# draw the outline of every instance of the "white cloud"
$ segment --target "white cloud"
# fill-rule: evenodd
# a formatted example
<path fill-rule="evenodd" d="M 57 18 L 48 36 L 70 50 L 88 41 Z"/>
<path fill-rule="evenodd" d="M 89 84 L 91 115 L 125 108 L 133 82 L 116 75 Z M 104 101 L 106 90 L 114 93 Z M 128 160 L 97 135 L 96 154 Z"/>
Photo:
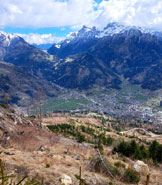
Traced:
<path fill-rule="evenodd" d="M 57 0 L 0 0 L 0 26 L 3 27 L 10 26 L 19 27 L 34 27 L 38 28 L 43 27 L 50 27 L 63 26 L 70 25 L 68 26 L 84 24 L 91 22 L 95 17 L 96 19 L 96 13 L 94 10 L 97 4 L 94 0 L 63 0 L 65 1 Z"/>
<path fill-rule="evenodd" d="M 162 31 L 162 0 L 111 0 L 107 1 L 102 1 L 99 6 L 98 11 L 100 11 L 100 14 L 95 21 L 95 22 L 98 26 L 102 26 L 106 24 L 108 23 L 106 22 L 117 22 L 129 25 L 132 25 L 144 27 L 157 29 Z"/>
<path fill-rule="evenodd" d="M 24 40 L 31 44 L 38 44 L 36 45 L 44 44 L 48 44 L 46 43 L 50 44 L 57 43 L 64 39 L 65 38 L 57 37 L 56 37 L 51 34 L 41 34 L 43 35 L 39 34 L 32 33 L 28 34 L 16 34 L 18 35 L 23 38 L 24 38 Z"/>
<path fill-rule="evenodd" d="M 0 0 L 0 27 L 8 27 L 6 26 L 15 27 L 35 27 L 37 28 L 48 27 L 69 26 L 77 28 L 85 24 L 86 25 L 91 26 L 96 25 L 100 27 L 105 26 L 108 22 L 112 22 L 114 21 L 130 25 L 134 25 L 139 26 L 159 29 L 162 30 L 162 0 L 104 0 L 99 4 L 95 3 L 95 0 Z"/>

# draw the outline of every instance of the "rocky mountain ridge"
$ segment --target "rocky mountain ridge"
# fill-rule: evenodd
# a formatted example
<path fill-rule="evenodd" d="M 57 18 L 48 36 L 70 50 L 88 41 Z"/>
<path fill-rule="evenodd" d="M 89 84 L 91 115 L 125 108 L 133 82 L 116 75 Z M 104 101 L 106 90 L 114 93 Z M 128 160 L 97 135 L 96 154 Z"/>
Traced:
<path fill-rule="evenodd" d="M 158 37 L 153 35 L 149 33 L 144 33 L 139 30 L 132 28 L 123 32 L 108 36 L 105 36 L 101 38 L 96 38 L 95 36 L 89 37 L 74 37 L 70 42 L 64 41 L 61 46 L 56 48 L 55 45 L 49 49 L 50 54 L 53 49 L 53 54 L 54 54 L 62 59 L 60 67 L 55 70 L 56 77 L 56 81 L 62 85 L 66 83 L 60 80 L 67 76 L 66 87 L 72 88 L 73 84 L 69 77 L 72 77 L 72 79 L 79 79 L 79 69 L 81 70 L 82 66 L 83 59 L 87 56 L 92 56 L 87 58 L 84 62 L 83 68 L 87 73 L 82 73 L 82 79 L 91 79 L 91 73 L 89 69 L 93 69 L 93 60 L 98 61 L 104 65 L 102 70 L 95 66 L 95 73 L 93 70 L 93 75 L 95 75 L 95 80 L 100 79 L 102 85 L 105 83 L 99 74 L 109 73 L 109 78 L 105 76 L 104 78 L 107 79 L 107 86 L 111 87 L 112 85 L 111 80 L 115 77 L 117 83 L 112 86 L 117 88 L 121 82 L 123 76 L 126 80 L 128 78 L 132 84 L 140 84 L 142 88 L 146 88 L 152 90 L 156 90 L 162 88 L 162 83 L 160 79 L 162 78 L 162 70 L 161 65 L 162 57 L 161 53 L 162 49 L 162 41 Z M 92 33 L 84 27 L 80 32 L 87 32 L 85 34 Z M 78 69 L 74 74 L 73 71 L 69 72 L 75 65 Z M 80 88 L 80 82 L 78 81 L 76 86 Z M 93 85 L 90 82 L 89 85 Z"/>
<path fill-rule="evenodd" d="M 70 44 L 68 43 L 74 43 L 76 44 L 79 40 L 83 40 L 80 42 L 91 42 L 89 41 L 94 39 L 97 38 L 104 38 L 102 37 L 112 36 L 116 34 L 120 34 L 130 30 L 134 30 L 139 31 L 144 34 L 150 34 L 157 37 L 157 38 L 161 40 L 162 38 L 162 32 L 153 30 L 154 29 L 149 29 L 142 27 L 128 26 L 122 25 L 118 23 L 114 22 L 110 23 L 109 23 L 102 29 L 98 29 L 95 27 L 89 28 L 91 27 L 84 26 L 78 31 L 77 32 L 73 32 L 67 35 L 66 39 L 62 41 L 59 43 L 55 44 L 48 50 L 50 54 L 55 54 L 54 52 L 58 53 L 57 52 L 57 49 L 59 49 L 62 47 L 67 47 L 65 46 Z"/>

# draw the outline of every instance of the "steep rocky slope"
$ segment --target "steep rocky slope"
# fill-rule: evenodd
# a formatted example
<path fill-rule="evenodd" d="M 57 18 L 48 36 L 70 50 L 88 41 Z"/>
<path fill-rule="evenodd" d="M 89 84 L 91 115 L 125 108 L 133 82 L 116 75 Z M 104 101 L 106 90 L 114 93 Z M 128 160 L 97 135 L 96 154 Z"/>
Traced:
<path fill-rule="evenodd" d="M 162 88 L 162 81 L 159 79 L 162 79 L 162 42 L 155 37 L 149 34 L 144 34 L 139 31 L 135 30 L 130 30 L 121 34 L 115 35 L 111 37 L 102 38 L 96 45 L 90 49 L 94 56 L 100 59 L 106 64 L 107 64 L 110 69 L 116 73 L 125 77 L 123 78 L 128 78 L 131 83 L 137 84 L 141 84 L 142 87 L 147 89 L 154 90 Z"/>
<path fill-rule="evenodd" d="M 10 63 L 2 62 L 0 62 L 0 101 L 4 103 L 4 97 L 6 93 L 8 93 L 10 97 L 10 103 L 14 103 L 20 106 L 25 106 L 28 104 L 32 104 L 32 99 L 34 98 L 38 100 L 38 89 L 40 88 L 44 94 L 44 96 L 48 97 L 55 96 L 59 90 L 59 88 L 54 85 L 55 84 L 50 83 L 44 79 L 40 79 L 34 75 L 33 74 L 32 76 L 30 72 L 24 70 L 23 68 Z"/>
<path fill-rule="evenodd" d="M 30 75 L 34 75 L 37 77 L 45 79 L 49 79 L 47 78 L 52 75 L 53 65 L 54 62 L 56 61 L 54 57 L 49 55 L 49 54 L 25 42 L 25 40 L 18 36 L 11 34 L 7 34 L 2 32 L 1 34 L 0 32 L 0 53 L 1 53 L 0 57 L 2 61 L 8 62 L 13 64 L 17 66 L 21 66 L 24 70 L 32 74 Z"/>
<path fill-rule="evenodd" d="M 54 75 L 55 83 L 59 84 L 61 86 L 68 88 L 88 89 L 91 88 L 96 85 L 100 86 L 104 86 L 108 88 L 119 88 L 120 86 L 121 81 L 118 75 L 111 70 L 108 69 L 106 64 L 101 60 L 88 53 L 84 53 L 84 54 L 72 56 L 67 58 L 59 64 L 57 68 L 55 70 Z"/>
<path fill-rule="evenodd" d="M 53 83 L 53 74 L 55 61 L 58 60 L 53 56 L 51 56 L 47 53 L 31 45 L 26 42 L 20 37 L 16 35 L 3 32 L 0 32 L 0 58 L 2 62 L 0 64 L 0 81 L 1 79 L 0 88 L 0 98 L 2 102 L 5 92 L 10 94 L 12 103 L 17 103 L 18 105 L 20 99 L 20 104 L 24 106 L 26 104 L 26 100 L 31 102 L 32 98 L 37 96 L 37 90 L 39 85 L 43 89 L 46 96 L 53 96 L 57 88 Z"/>

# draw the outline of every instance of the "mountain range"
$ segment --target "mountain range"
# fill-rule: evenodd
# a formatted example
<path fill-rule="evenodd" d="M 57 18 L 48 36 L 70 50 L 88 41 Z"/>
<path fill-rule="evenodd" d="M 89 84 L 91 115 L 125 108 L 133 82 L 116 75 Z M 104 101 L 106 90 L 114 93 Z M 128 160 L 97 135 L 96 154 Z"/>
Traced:
<path fill-rule="evenodd" d="M 78 44 L 78 42 L 81 44 L 87 43 L 88 44 L 89 42 L 89 46 L 91 45 L 90 40 L 94 39 L 93 40 L 105 37 L 123 33 L 126 31 L 132 30 L 141 31 L 141 33 L 146 34 L 154 35 L 155 36 L 160 40 L 162 39 L 162 32 L 155 31 L 155 30 L 132 26 L 126 26 L 118 24 L 119 23 L 111 22 L 113 23 L 109 23 L 107 26 L 100 30 L 95 27 L 91 28 L 84 26 L 78 31 L 77 32 L 73 32 L 68 35 L 67 35 L 66 39 L 62 41 L 58 44 L 58 43 L 53 45 L 52 47 L 48 49 L 48 52 L 52 54 L 56 54 L 60 56 L 62 57 L 68 55 L 69 55 L 69 53 L 61 54 L 59 55 L 59 50 L 60 48 L 63 49 L 63 47 L 65 52 L 66 47 L 70 47 L 69 44 Z M 78 46 L 80 50 L 82 49 L 81 46 Z"/>
<path fill-rule="evenodd" d="M 58 45 L 53 45 L 48 51 L 49 53 L 61 58 L 64 61 L 57 70 L 56 79 L 58 78 L 57 82 L 61 85 L 72 88 L 75 82 L 75 87 L 86 88 L 88 87 L 85 83 L 91 86 L 92 85 L 97 82 L 102 85 L 109 87 L 120 88 L 120 83 L 122 82 L 122 78 L 127 79 L 133 84 L 140 84 L 144 88 L 154 90 L 162 88 L 162 60 L 161 62 L 162 54 L 162 45 L 161 34 L 153 31 L 147 30 L 140 28 L 140 29 L 133 27 L 126 27 L 113 23 L 109 25 L 101 31 L 97 31 L 95 27 L 91 29 L 84 26 L 81 30 L 76 33 L 72 33 L 67 39 L 63 41 Z M 75 79 L 72 84 L 70 81 L 71 77 Z M 94 66 L 94 64 L 102 66 L 101 68 Z M 66 84 L 64 83 L 64 79 L 66 79 Z M 91 81 L 92 77 L 93 75 L 94 79 Z M 57 75 L 57 74 L 59 74 L 59 79 Z"/>
<path fill-rule="evenodd" d="M 51 95 L 52 90 L 50 89 L 60 86 L 66 88 L 85 90 L 97 86 L 103 86 L 107 88 L 112 88 L 119 89 L 124 79 L 128 80 L 132 84 L 138 84 L 143 88 L 148 89 L 153 91 L 162 88 L 162 33 L 142 28 L 130 27 L 123 26 L 116 23 L 109 23 L 103 30 L 99 30 L 94 27 L 90 28 L 83 26 L 83 28 L 77 32 L 69 34 L 65 40 L 50 47 L 47 52 L 27 43 L 24 39 L 16 35 L 0 32 L 0 60 L 1 80 L 2 82 L 0 88 L 1 92 L 1 97 L 3 97 L 4 92 L 25 92 L 26 95 L 32 97 L 38 83 L 42 88 L 46 89 L 46 94 Z M 20 90 L 20 83 L 18 82 L 20 77 L 24 86 Z M 13 82 L 11 84 L 11 78 Z M 14 97 L 16 95 L 10 95 Z"/>

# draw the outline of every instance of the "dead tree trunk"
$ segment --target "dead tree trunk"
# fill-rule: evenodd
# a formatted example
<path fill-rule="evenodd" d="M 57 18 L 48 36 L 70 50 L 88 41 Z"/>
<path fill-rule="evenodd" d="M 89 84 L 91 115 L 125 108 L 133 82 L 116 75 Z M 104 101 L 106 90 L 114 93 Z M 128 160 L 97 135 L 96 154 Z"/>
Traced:
<path fill-rule="evenodd" d="M 111 171 L 107 165 L 106 165 L 104 160 L 98 148 L 97 151 L 99 155 L 99 157 L 106 169 L 108 173 L 111 177 L 112 178 L 114 179 L 114 177 L 112 173 L 111 172 Z"/>
<path fill-rule="evenodd" d="M 149 185 L 150 179 L 150 174 L 148 174 L 147 177 L 146 181 L 146 185 Z"/>

